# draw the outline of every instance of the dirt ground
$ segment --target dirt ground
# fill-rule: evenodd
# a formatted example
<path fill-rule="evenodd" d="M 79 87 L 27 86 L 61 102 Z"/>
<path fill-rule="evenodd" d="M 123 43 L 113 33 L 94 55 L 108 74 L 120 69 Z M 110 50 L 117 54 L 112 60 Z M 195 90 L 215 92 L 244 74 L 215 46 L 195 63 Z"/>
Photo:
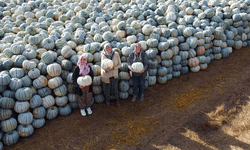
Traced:
<path fill-rule="evenodd" d="M 231 150 L 231 149 L 244 150 L 250 149 L 250 106 L 248 102 L 250 93 L 250 47 L 239 50 L 235 50 L 227 59 L 215 60 L 210 63 L 207 70 L 196 73 L 190 73 L 168 81 L 164 86 L 158 84 L 148 88 L 145 93 L 145 102 L 140 102 L 138 98 L 135 102 L 131 102 L 130 97 L 126 100 L 121 100 L 121 107 L 116 107 L 114 102 L 109 109 L 103 104 L 96 104 L 92 106 L 93 113 L 91 116 L 81 117 L 79 109 L 75 109 L 69 116 L 59 116 L 55 119 L 50 121 L 46 120 L 45 126 L 36 130 L 32 136 L 27 138 L 21 138 L 17 144 L 12 146 L 5 146 L 4 149 L 42 150 L 49 149 L 68 149 L 72 150 L 76 149 L 97 150 L 113 149 L 136 150 L 146 150 L 171 149 L 175 150 L 179 149 L 184 150 L 208 150 L 212 149 Z"/>

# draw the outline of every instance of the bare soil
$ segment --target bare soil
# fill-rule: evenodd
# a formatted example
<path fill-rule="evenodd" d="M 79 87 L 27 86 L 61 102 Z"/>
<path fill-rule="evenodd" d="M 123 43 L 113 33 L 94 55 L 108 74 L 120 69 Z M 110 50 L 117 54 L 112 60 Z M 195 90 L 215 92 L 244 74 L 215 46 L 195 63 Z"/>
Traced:
<path fill-rule="evenodd" d="M 93 113 L 91 116 L 81 117 L 79 109 L 75 109 L 69 116 L 59 116 L 53 120 L 46 120 L 45 126 L 39 129 L 36 129 L 33 135 L 27 138 L 20 138 L 18 143 L 12 146 L 5 146 L 4 149 L 42 150 L 49 149 L 68 149 L 72 150 L 76 149 L 97 150 L 113 149 L 136 150 L 179 149 L 184 150 L 207 150 L 216 149 L 220 150 L 242 149 L 246 150 L 250 149 L 250 106 L 249 102 L 250 86 L 250 47 L 239 50 L 234 50 L 229 58 L 213 61 L 208 65 L 208 69 L 197 73 L 190 73 L 168 81 L 167 84 L 162 85 L 158 84 L 148 88 L 145 94 L 145 102 L 140 102 L 139 98 L 134 102 L 129 101 L 131 97 L 126 100 L 121 100 L 121 107 L 116 107 L 113 102 L 109 109 L 103 104 L 96 104 L 92 106 Z"/>

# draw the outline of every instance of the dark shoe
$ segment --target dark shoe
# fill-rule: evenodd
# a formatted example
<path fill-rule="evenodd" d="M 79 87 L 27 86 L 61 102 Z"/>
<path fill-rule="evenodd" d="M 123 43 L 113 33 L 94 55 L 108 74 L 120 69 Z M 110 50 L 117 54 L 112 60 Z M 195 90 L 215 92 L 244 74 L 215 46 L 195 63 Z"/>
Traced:
<path fill-rule="evenodd" d="M 107 101 L 106 102 L 107 107 L 110 107 L 110 103 L 111 102 Z"/>
<path fill-rule="evenodd" d="M 120 106 L 120 102 L 118 101 L 116 101 L 116 105 L 119 106 Z"/>
<path fill-rule="evenodd" d="M 144 94 L 141 94 L 140 97 L 140 101 L 143 102 L 144 100 Z"/>
<path fill-rule="evenodd" d="M 137 96 L 134 95 L 131 100 L 133 102 L 136 100 Z"/>

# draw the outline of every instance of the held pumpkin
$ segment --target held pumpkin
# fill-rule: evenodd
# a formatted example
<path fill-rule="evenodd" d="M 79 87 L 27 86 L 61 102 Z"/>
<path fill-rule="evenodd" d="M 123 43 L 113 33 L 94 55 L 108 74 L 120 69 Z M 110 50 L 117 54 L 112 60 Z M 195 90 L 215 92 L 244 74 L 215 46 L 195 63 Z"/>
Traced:
<path fill-rule="evenodd" d="M 78 84 L 84 87 L 87 86 L 91 85 L 92 81 L 91 77 L 89 75 L 85 75 L 85 76 L 78 77 L 77 82 Z"/>
<path fill-rule="evenodd" d="M 113 61 L 109 59 L 106 59 L 102 60 L 101 66 L 104 70 L 108 68 L 108 66 L 111 70 L 113 67 Z"/>
<path fill-rule="evenodd" d="M 144 67 L 142 63 L 140 62 L 136 62 L 132 64 L 133 71 L 134 71 L 138 73 L 140 73 L 143 69 Z"/>

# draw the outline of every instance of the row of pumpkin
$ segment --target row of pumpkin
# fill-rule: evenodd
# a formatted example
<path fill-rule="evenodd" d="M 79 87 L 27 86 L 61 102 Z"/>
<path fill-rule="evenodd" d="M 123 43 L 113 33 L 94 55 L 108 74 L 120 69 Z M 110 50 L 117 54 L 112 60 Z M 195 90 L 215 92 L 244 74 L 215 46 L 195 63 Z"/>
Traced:
<path fill-rule="evenodd" d="M 209 63 L 214 60 L 228 57 L 232 51 L 250 45 L 250 0 L 233 1 L 207 0 L 196 2 L 192 1 L 154 0 L 138 0 L 134 1 L 126 0 L 67 0 L 63 1 L 53 0 L 41 0 L 25 3 L 21 0 L 17 1 L 0 1 L 0 15 L 1 19 L 0 30 L 0 53 L 0 119 L 1 123 L 0 140 L 7 145 L 18 143 L 19 136 L 28 137 L 34 132 L 34 128 L 41 128 L 45 123 L 45 119 L 53 119 L 58 115 L 69 115 L 73 109 L 78 107 L 72 79 L 72 72 L 78 60 L 79 55 L 84 54 L 94 73 L 93 88 L 93 103 L 102 103 L 104 99 L 102 92 L 100 73 L 101 69 L 101 51 L 107 42 L 114 50 L 120 54 L 122 66 L 119 70 L 119 95 L 121 99 L 127 99 L 133 92 L 133 83 L 129 73 L 127 58 L 134 48 L 136 41 L 140 43 L 148 58 L 149 66 L 145 84 L 146 88 L 157 83 L 164 84 L 173 78 L 189 72 L 196 72 L 207 69 Z M 0 149 L 4 148 L 0 141 Z"/>

